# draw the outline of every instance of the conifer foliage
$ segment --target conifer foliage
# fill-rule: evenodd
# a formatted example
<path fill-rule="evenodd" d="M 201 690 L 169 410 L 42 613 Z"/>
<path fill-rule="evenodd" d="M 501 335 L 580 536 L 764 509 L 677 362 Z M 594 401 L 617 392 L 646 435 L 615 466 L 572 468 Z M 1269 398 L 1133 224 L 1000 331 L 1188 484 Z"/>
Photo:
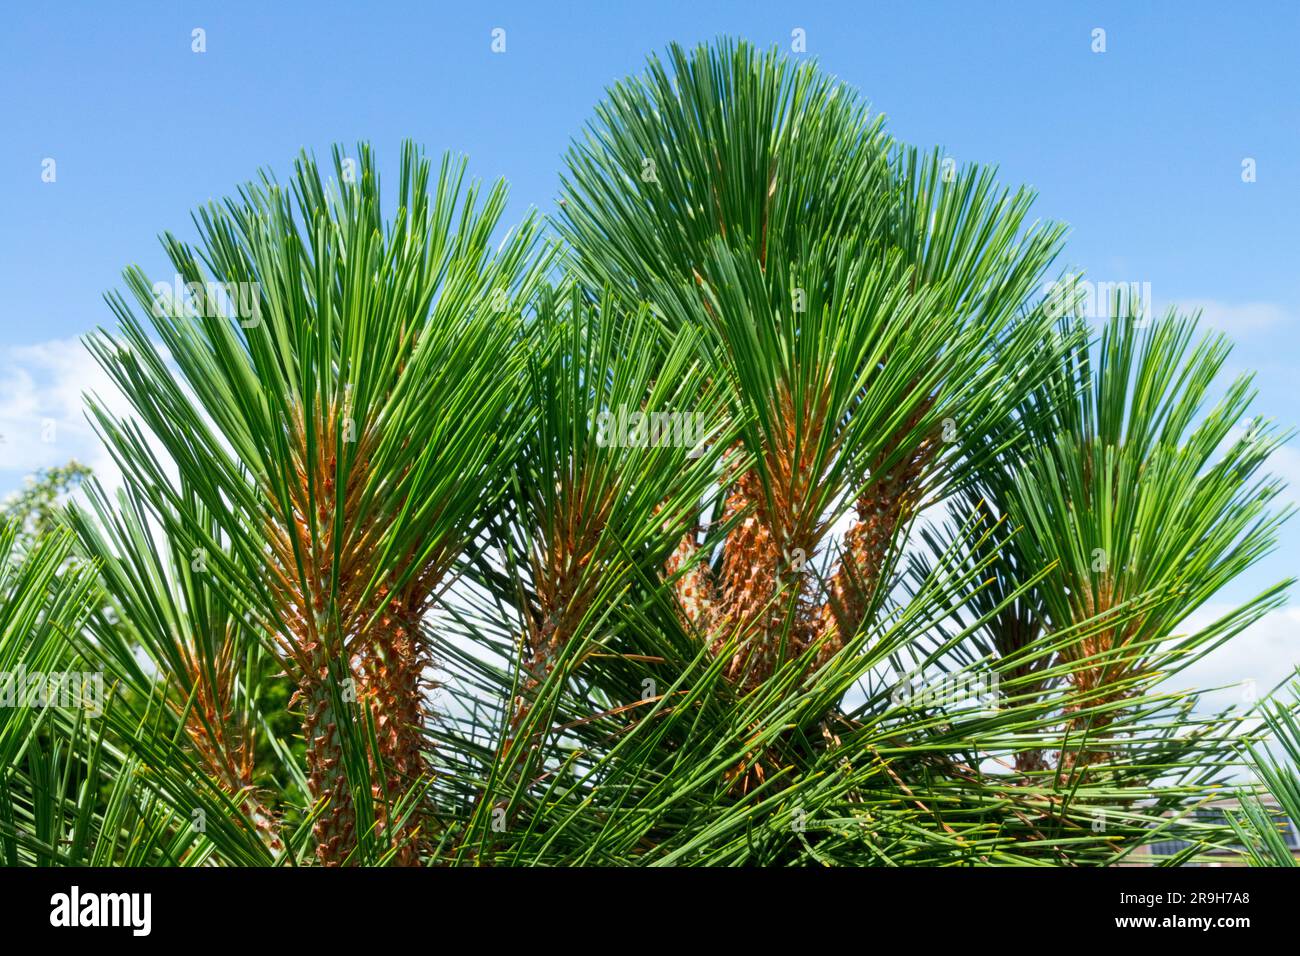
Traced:
<path fill-rule="evenodd" d="M 194 214 L 194 239 L 162 238 L 176 280 L 131 268 L 109 302 L 115 321 L 86 342 L 131 406 L 121 417 L 92 397 L 88 411 L 124 476 L 121 492 L 91 491 L 35 548 L 18 550 L 13 526 L 0 537 L 0 667 L 97 673 L 106 687 L 99 709 L 0 709 L 0 860 L 26 864 L 277 865 L 870 865 L 1113 864 L 1174 833 L 1205 844 L 1224 837 L 1186 824 L 1186 812 L 1230 777 L 1245 708 L 1207 715 L 1177 673 L 1284 601 L 1283 581 L 1197 630 L 1184 622 L 1271 548 L 1285 513 L 1264 463 L 1287 434 L 1250 414 L 1250 379 L 1224 380 L 1227 341 L 1119 296 L 1099 320 L 1080 315 L 1056 266 L 1065 229 L 1031 218 L 1032 192 L 895 141 L 856 93 L 811 64 L 726 41 L 669 53 L 611 88 L 566 156 L 555 214 L 505 226 L 506 186 L 468 183 L 465 161 L 404 148 L 390 193 L 368 147 L 335 151 L 330 171 L 304 153 L 284 185 L 268 174 Z"/>

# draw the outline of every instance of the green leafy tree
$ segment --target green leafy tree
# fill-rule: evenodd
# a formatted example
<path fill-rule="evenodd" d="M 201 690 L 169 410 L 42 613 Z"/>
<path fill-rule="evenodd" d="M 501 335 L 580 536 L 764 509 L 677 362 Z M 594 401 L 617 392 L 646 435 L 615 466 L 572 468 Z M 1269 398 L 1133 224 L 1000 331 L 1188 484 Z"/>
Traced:
<path fill-rule="evenodd" d="M 21 544 L 27 545 L 53 532 L 58 523 L 62 507 L 70 493 L 74 492 L 91 473 L 91 469 L 73 459 L 65 465 L 44 469 L 33 475 L 19 491 L 0 502 L 0 521 L 8 521 L 17 524 Z"/>
<path fill-rule="evenodd" d="M 499 237 L 505 187 L 464 186 L 464 163 L 404 149 L 390 208 L 368 148 L 335 153 L 332 181 L 305 155 L 284 187 L 268 176 L 196 214 L 197 245 L 163 237 L 187 300 L 163 296 L 138 268 L 110 302 L 119 324 L 88 343 L 133 409 L 121 418 L 92 401 L 90 414 L 125 475 L 120 496 L 94 490 L 69 521 L 110 605 L 67 616 L 57 646 L 121 688 L 100 722 L 66 749 L 86 778 L 119 781 L 111 806 L 74 816 L 85 833 L 130 834 L 107 859 L 191 864 L 822 865 L 1111 865 L 1170 835 L 1210 840 L 1184 813 L 1231 779 L 1244 712 L 1202 713 L 1168 679 L 1284 600 L 1285 581 L 1193 633 L 1182 622 L 1271 548 L 1286 512 L 1262 466 L 1286 434 L 1265 422 L 1236 434 L 1253 396 L 1248 379 L 1219 383 L 1228 345 L 1174 314 L 1154 320 L 1119 298 L 1094 330 L 1068 296 L 1044 296 L 1065 229 L 1031 219 L 1032 193 L 895 142 L 854 92 L 811 65 L 724 41 L 651 59 L 645 73 L 614 85 L 567 156 L 552 243 L 534 216 Z M 19 808 L 34 805 L 53 760 L 30 751 L 32 769 L 9 783 Z M 85 856 L 20 840 L 16 823 L 6 832 L 25 862 L 72 862 Z M 292 684 L 291 721 L 277 716 L 276 681 Z"/>

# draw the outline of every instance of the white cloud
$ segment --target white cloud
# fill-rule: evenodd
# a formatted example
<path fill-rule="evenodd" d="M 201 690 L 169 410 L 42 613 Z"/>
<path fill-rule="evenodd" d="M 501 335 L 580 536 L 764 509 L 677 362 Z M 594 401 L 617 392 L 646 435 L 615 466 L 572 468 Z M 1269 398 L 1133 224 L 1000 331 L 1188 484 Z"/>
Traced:
<path fill-rule="evenodd" d="M 120 475 L 86 417 L 83 393 L 94 393 L 115 414 L 126 413 L 128 406 L 123 396 L 78 339 L 58 339 L 30 345 L 0 348 L 0 470 L 0 495 L 17 487 L 25 474 L 64 463 L 74 458 L 91 467 L 108 488 L 120 484 Z"/>
<path fill-rule="evenodd" d="M 1201 707 L 1206 710 L 1216 710 L 1227 705 L 1246 705 L 1253 694 L 1261 698 L 1291 676 L 1300 662 L 1300 608 L 1286 607 L 1268 613 L 1234 638 L 1175 676 L 1172 682 L 1181 687 L 1222 688 L 1204 696 Z M 1180 629 L 1184 634 L 1203 627 L 1232 610 L 1231 605 L 1215 603 L 1201 608 Z"/>
<path fill-rule="evenodd" d="M 1300 452 L 1287 444 L 1278 448 L 1270 455 L 1264 469 L 1270 474 L 1285 481 L 1287 486 L 1280 496 L 1280 500 L 1300 504 Z"/>
<path fill-rule="evenodd" d="M 1189 313 L 1201 311 L 1201 325 L 1231 334 L 1243 335 L 1291 323 L 1291 317 L 1287 310 L 1275 303 L 1261 302 L 1230 303 L 1208 299 L 1178 299 L 1175 304 L 1180 313 Z"/>
<path fill-rule="evenodd" d="M 119 421 L 135 419 L 131 404 L 79 339 L 56 339 L 25 346 L 0 347 L 0 500 L 19 489 L 26 478 L 38 470 L 62 465 L 73 459 L 89 466 L 110 497 L 123 485 L 123 475 L 88 419 L 86 397 L 93 397 L 108 414 Z M 149 430 L 143 429 L 148 445 L 168 476 L 175 480 L 176 471 L 164 446 Z M 170 355 L 160 347 L 161 359 L 170 365 Z M 192 391 L 182 383 L 182 390 L 192 398 Z"/>

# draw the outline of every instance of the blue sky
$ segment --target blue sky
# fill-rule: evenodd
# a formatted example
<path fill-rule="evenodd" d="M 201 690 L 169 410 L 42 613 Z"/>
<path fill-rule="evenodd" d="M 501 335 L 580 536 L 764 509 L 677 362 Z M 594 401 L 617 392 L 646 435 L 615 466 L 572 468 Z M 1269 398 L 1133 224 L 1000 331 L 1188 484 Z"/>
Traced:
<path fill-rule="evenodd" d="M 1066 260 L 1098 280 L 1149 283 L 1155 303 L 1197 306 L 1238 341 L 1232 369 L 1257 369 L 1260 412 L 1300 425 L 1300 383 L 1293 366 L 1300 326 L 1300 75 L 1294 53 L 1300 37 L 1300 5 L 1281 0 L 1240 6 L 1214 3 L 686 3 L 321 3 L 24 4 L 0 14 L 0 208 L 6 217 L 0 247 L 0 494 L 17 486 L 28 471 L 78 456 L 103 466 L 79 412 L 79 392 L 103 382 L 74 340 L 110 317 L 101 297 L 129 262 L 166 276 L 155 237 L 166 228 L 186 235 L 193 206 L 225 195 L 264 165 L 283 175 L 300 147 L 326 155 L 331 143 L 369 140 L 389 166 L 403 138 L 468 154 L 474 174 L 511 182 L 511 218 L 554 201 L 561 155 L 608 83 L 640 68 L 646 54 L 674 40 L 691 43 L 728 34 L 790 49 L 792 29 L 806 31 L 807 54 L 860 91 L 902 140 L 944 147 L 956 160 L 998 164 L 1006 181 L 1036 186 L 1038 215 L 1072 224 Z M 1300 614 L 1288 609 L 1265 623 L 1255 638 L 1265 664 L 1242 664 L 1264 684 L 1300 658 Z M 1229 597 L 1296 572 L 1300 556 L 1300 521 L 1284 532 L 1282 547 Z M 1274 469 L 1300 483 L 1300 454 L 1288 447 Z M 206 30 L 206 53 L 191 52 L 191 30 Z M 492 53 L 492 29 L 505 29 L 506 52 Z M 56 161 L 56 182 L 42 182 L 42 162 Z M 1242 161 L 1255 162 L 1256 182 L 1242 182 Z M 1105 29 L 1106 52 L 1092 52 L 1096 28 Z M 54 441 L 40 441 L 45 422 L 56 422 Z"/>

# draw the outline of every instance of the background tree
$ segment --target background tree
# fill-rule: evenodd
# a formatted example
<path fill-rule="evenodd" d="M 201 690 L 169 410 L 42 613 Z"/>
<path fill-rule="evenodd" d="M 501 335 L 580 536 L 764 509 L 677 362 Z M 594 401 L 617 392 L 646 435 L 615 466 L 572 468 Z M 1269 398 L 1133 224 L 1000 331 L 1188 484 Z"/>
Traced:
<path fill-rule="evenodd" d="M 41 470 L 29 478 L 22 489 L 0 502 L 0 522 L 13 522 L 18 526 L 19 544 L 29 546 L 36 540 L 51 534 L 57 526 L 61 509 L 67 498 L 91 473 L 91 469 L 73 459 L 65 465 Z"/>

